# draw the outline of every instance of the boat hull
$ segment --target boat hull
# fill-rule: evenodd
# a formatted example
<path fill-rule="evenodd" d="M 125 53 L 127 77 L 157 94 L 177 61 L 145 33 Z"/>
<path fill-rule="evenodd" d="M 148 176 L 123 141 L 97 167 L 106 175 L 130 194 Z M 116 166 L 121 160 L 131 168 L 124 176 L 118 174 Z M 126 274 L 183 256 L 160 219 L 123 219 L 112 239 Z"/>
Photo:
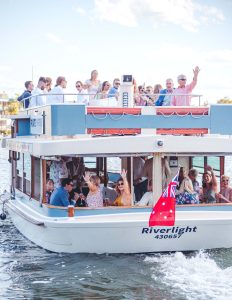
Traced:
<path fill-rule="evenodd" d="M 34 243 L 43 248 L 53 252 L 76 253 L 142 253 L 176 251 L 191 251 L 203 249 L 224 248 L 232 247 L 232 212 L 228 211 L 224 212 L 211 211 L 207 212 L 195 211 L 191 211 L 177 212 L 175 226 L 169 227 L 148 227 L 149 213 L 133 213 L 105 215 L 93 215 L 69 218 L 53 218 L 44 216 L 34 211 L 25 205 L 17 205 L 15 201 L 8 204 L 8 210 L 16 227 L 23 235 Z"/>

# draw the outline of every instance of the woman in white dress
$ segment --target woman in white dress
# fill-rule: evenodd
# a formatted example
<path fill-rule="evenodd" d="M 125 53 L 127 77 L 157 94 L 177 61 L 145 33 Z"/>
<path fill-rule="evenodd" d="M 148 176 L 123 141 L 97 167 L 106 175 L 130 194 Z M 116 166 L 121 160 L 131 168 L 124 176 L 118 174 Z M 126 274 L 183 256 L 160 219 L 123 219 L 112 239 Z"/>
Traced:
<path fill-rule="evenodd" d="M 99 92 L 101 85 L 101 84 L 100 80 L 96 79 L 98 78 L 98 72 L 97 70 L 93 70 L 91 73 L 91 78 L 85 81 L 85 87 L 88 91 L 88 94 L 90 94 L 89 98 L 92 99 L 94 99 L 95 95 Z"/>

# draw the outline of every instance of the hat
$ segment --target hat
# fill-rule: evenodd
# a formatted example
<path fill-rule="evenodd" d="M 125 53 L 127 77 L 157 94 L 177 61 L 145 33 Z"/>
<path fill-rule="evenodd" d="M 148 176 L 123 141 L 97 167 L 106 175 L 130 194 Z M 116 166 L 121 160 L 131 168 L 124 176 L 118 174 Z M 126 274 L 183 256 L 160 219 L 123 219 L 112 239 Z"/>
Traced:
<path fill-rule="evenodd" d="M 178 81 L 182 79 L 186 79 L 186 76 L 184 74 L 180 74 L 177 78 L 177 82 Z"/>

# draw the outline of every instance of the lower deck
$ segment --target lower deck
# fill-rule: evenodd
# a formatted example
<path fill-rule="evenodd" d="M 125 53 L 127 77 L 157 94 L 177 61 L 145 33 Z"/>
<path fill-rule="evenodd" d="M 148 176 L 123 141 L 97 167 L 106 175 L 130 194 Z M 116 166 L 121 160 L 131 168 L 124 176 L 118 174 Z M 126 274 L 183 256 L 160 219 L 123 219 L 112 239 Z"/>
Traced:
<path fill-rule="evenodd" d="M 142 213 L 148 213 L 150 214 L 152 210 L 152 206 L 145 206 L 141 207 L 135 206 L 120 206 L 122 207 L 114 206 L 107 206 L 109 207 L 96 208 L 94 209 L 86 207 L 74 207 L 75 217 L 90 216 L 97 216 L 104 215 L 104 217 L 107 215 L 112 215 Z M 27 206 L 38 213 L 43 215 L 44 217 L 59 218 L 64 218 L 68 217 L 68 207 L 61 207 L 53 206 L 48 204 L 44 204 L 40 205 L 38 201 L 22 194 L 23 193 L 18 192 L 16 196 L 16 200 L 23 204 Z M 180 205 L 176 205 L 176 212 L 217 212 L 232 212 L 232 203 L 211 203 L 207 204 L 200 204 Z"/>
<path fill-rule="evenodd" d="M 102 198 L 109 198 L 107 193 L 111 194 L 115 197 L 116 193 L 115 188 L 122 169 L 127 170 L 127 178 L 131 195 L 131 206 L 123 209 L 141 209 L 136 206 L 144 206 L 140 201 L 145 193 L 147 192 L 152 194 L 153 204 L 157 201 L 168 184 L 178 171 L 180 167 L 185 168 L 187 172 L 192 168 L 196 169 L 198 173 L 197 180 L 202 188 L 202 177 L 206 167 L 210 165 L 213 169 L 218 182 L 218 192 L 220 191 L 221 185 L 221 176 L 224 174 L 230 175 L 232 168 L 232 160 L 230 156 L 208 155 L 182 155 L 164 156 L 164 154 L 158 153 L 146 156 L 114 156 L 110 157 L 88 156 L 83 156 L 69 155 L 60 157 L 56 156 L 51 156 L 39 158 L 31 155 L 28 153 L 11 152 L 10 156 L 12 176 L 12 192 L 18 191 L 24 196 L 34 199 L 43 204 L 49 204 L 46 197 L 47 181 L 52 178 L 54 182 L 54 188 L 58 187 L 64 175 L 73 180 L 74 191 L 78 189 L 86 197 L 88 194 L 88 187 L 83 178 L 86 171 L 98 176 L 101 181 L 100 185 L 102 190 L 106 191 Z M 55 176 L 56 167 L 60 168 L 61 163 L 66 167 L 60 171 L 65 172 L 60 179 Z M 111 206 L 115 199 L 110 199 Z M 118 210 L 115 206 L 111 210 Z M 140 182 L 136 181 L 138 177 Z"/>

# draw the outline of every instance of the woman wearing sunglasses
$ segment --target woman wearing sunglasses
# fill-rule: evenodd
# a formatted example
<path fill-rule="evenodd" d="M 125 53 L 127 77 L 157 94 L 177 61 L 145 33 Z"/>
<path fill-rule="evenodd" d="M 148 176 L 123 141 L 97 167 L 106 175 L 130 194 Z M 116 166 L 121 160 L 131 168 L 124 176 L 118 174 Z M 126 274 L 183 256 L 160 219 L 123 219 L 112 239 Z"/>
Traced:
<path fill-rule="evenodd" d="M 231 203 L 232 201 L 232 188 L 230 187 L 229 186 L 229 180 L 230 180 L 229 176 L 223 175 L 221 177 L 221 189 L 219 193 L 217 195 L 217 199 L 219 203 Z"/>
<path fill-rule="evenodd" d="M 130 206 L 131 204 L 131 195 L 129 185 L 127 179 L 127 171 L 123 169 L 121 173 L 121 177 L 119 178 L 117 182 L 116 189 L 118 196 L 114 202 L 113 205 L 118 206 Z"/>
<path fill-rule="evenodd" d="M 110 87 L 110 83 L 108 81 L 104 81 L 101 87 L 99 92 L 97 94 L 95 98 L 98 99 L 104 99 L 108 98 L 108 95 Z"/>

